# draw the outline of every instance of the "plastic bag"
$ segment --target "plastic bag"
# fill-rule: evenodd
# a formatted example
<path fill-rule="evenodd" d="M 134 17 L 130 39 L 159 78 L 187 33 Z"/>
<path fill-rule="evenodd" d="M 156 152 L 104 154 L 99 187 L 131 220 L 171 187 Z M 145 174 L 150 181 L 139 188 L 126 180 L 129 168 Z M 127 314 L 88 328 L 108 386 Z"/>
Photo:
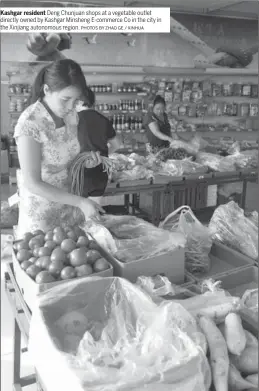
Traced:
<path fill-rule="evenodd" d="M 210 222 L 209 227 L 210 230 L 214 239 L 254 259 L 258 259 L 258 226 L 245 216 L 244 210 L 239 207 L 237 203 L 232 201 L 226 204 L 221 205 L 215 210 Z"/>
<path fill-rule="evenodd" d="M 197 173 L 201 173 L 202 174 L 207 172 L 208 168 L 190 160 L 187 158 L 188 159 L 178 160 L 168 160 L 164 163 L 161 164 L 161 167 L 157 173 L 159 175 L 180 176 L 184 174 L 188 175 Z"/>
<path fill-rule="evenodd" d="M 251 290 L 247 290 L 244 294 L 242 298 L 242 301 L 245 307 L 246 308 L 257 314 L 258 314 L 258 289 L 255 289 Z"/>
<path fill-rule="evenodd" d="M 240 153 L 241 149 L 241 147 L 239 141 L 235 141 L 228 149 L 227 152 L 229 155 L 233 155 L 239 153 Z"/>
<path fill-rule="evenodd" d="M 218 194 L 222 195 L 227 198 L 235 194 L 242 194 L 243 190 L 243 183 L 241 182 L 237 182 L 235 183 L 228 183 L 223 185 L 219 185 L 218 188 Z"/>
<path fill-rule="evenodd" d="M 211 170 L 215 171 L 219 171 L 219 165 L 223 158 L 221 156 L 214 154 L 206 152 L 199 152 L 196 157 L 196 163 L 209 167 Z"/>
<path fill-rule="evenodd" d="M 171 299 L 176 296 L 184 293 L 187 296 L 185 297 L 194 296 L 197 294 L 189 290 L 178 285 L 171 283 L 167 277 L 159 275 L 153 277 L 143 276 L 138 277 L 136 284 L 138 286 L 147 293 L 148 293 L 153 300 L 160 302 L 158 299 L 160 298 L 161 300 L 169 298 Z"/>
<path fill-rule="evenodd" d="M 159 305 L 155 304 L 148 295 L 136 286 L 123 279 L 113 277 L 111 278 L 87 278 L 67 282 L 53 288 L 39 296 L 39 305 L 34 308 L 30 329 L 29 350 L 39 374 L 44 380 L 47 391 L 67 390 L 80 391 L 134 391 L 155 391 L 208 391 L 211 383 L 211 372 L 206 356 L 200 345 L 202 339 L 195 319 L 179 304 L 172 301 L 163 302 Z M 79 327 L 73 328 L 73 316 L 79 323 Z"/>
<path fill-rule="evenodd" d="M 257 226 L 258 229 L 258 212 L 256 211 L 252 211 L 254 212 L 249 213 L 247 216 L 248 219 L 252 221 L 251 222 Z"/>
<path fill-rule="evenodd" d="M 173 176 L 177 177 L 178 176 L 182 176 L 184 172 L 183 167 L 181 163 L 181 161 L 173 160 L 168 160 L 164 163 L 161 163 L 161 168 L 155 173 L 158 175 Z"/>
<path fill-rule="evenodd" d="M 100 223 L 110 231 L 115 241 L 116 251 L 112 253 L 114 257 L 124 263 L 144 259 L 172 251 L 180 247 L 184 247 L 186 242 L 184 236 L 180 233 L 172 233 L 166 232 L 162 229 L 158 228 L 143 220 L 132 216 L 116 216 L 106 215 L 101 218 Z"/>
<path fill-rule="evenodd" d="M 117 172 L 113 172 L 112 177 L 113 181 L 129 181 L 134 180 L 149 179 L 153 178 L 154 174 L 153 171 L 147 169 L 143 166 L 141 166 L 137 165 L 130 170 L 128 170 Z"/>
<path fill-rule="evenodd" d="M 162 228 L 173 232 L 176 231 L 183 233 L 187 241 L 185 250 L 186 262 L 186 267 L 189 272 L 208 272 L 210 269 L 210 260 L 209 255 L 212 245 L 212 241 L 210 233 L 207 227 L 203 226 L 195 216 L 189 206 L 182 206 L 169 215 L 160 226 Z"/>
<path fill-rule="evenodd" d="M 18 219 L 19 211 L 17 205 L 10 207 L 8 202 L 6 201 L 1 201 L 1 227 L 8 227 L 12 228 L 13 226 L 18 224 Z"/>

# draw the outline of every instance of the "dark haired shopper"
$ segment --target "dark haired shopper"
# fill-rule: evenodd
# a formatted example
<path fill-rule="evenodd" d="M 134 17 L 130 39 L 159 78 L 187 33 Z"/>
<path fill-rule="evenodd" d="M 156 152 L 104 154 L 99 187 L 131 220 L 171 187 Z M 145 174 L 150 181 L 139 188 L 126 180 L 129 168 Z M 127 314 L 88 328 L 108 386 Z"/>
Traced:
<path fill-rule="evenodd" d="M 92 90 L 88 89 L 85 97 L 85 101 L 78 105 L 77 108 L 79 118 L 78 129 L 78 138 L 80 146 L 80 152 L 94 151 L 98 156 L 105 156 L 105 157 L 119 149 L 120 145 L 113 127 L 110 121 L 103 115 L 94 109 L 95 100 L 95 96 Z M 108 177 L 107 172 L 104 172 L 102 164 L 100 164 L 93 168 L 86 168 L 84 174 L 84 187 L 83 196 L 91 199 L 100 204 L 108 182 Z"/>
<path fill-rule="evenodd" d="M 144 128 L 145 128 L 148 141 L 150 147 L 154 152 L 162 148 L 168 147 L 173 140 L 171 134 L 171 129 L 165 109 L 166 109 L 166 104 L 164 98 L 159 95 L 158 94 L 154 100 L 152 110 L 148 112 L 144 120 Z"/>
<path fill-rule="evenodd" d="M 86 94 L 87 86 L 81 67 L 72 60 L 64 59 L 52 63 L 42 68 L 35 80 L 32 90 L 31 105 L 21 114 L 15 129 L 15 136 L 17 144 L 20 167 L 18 174 L 19 204 L 19 220 L 17 232 L 17 236 L 21 237 L 25 232 L 31 232 L 39 229 L 47 231 L 64 223 L 68 225 L 79 223 L 80 216 L 79 207 L 86 217 L 96 216 L 102 210 L 100 206 L 89 199 L 69 194 L 68 173 L 68 166 L 78 154 L 80 150 L 77 134 L 78 117 L 75 107 L 80 97 Z"/>

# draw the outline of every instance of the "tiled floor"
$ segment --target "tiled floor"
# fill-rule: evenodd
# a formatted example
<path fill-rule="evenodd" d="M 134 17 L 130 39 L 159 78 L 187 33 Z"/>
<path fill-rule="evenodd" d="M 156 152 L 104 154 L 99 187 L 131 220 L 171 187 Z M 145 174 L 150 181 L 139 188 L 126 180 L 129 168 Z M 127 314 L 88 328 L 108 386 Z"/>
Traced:
<path fill-rule="evenodd" d="M 3 280 L 4 270 L 4 265 L 2 260 L 1 275 L 1 323 L 1 389 L 4 391 L 12 391 L 12 376 L 13 364 L 12 360 L 13 342 L 13 318 L 7 297 L 5 293 Z M 247 198 L 247 209 L 252 210 L 257 209 L 258 189 L 258 185 L 254 184 L 249 184 Z M 33 368 L 28 352 L 22 355 L 22 375 L 28 375 L 33 373 Z M 15 187 L 10 189 L 8 185 L 2 185 L 1 190 L 1 200 L 6 200 L 15 191 Z M 36 386 L 34 385 L 26 388 L 26 391 L 36 391 Z"/>

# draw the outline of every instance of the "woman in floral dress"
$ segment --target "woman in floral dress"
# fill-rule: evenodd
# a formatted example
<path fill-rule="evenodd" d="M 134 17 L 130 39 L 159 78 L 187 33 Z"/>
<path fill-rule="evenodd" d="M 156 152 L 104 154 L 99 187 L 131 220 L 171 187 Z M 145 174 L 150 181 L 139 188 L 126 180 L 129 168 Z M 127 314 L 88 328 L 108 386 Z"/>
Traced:
<path fill-rule="evenodd" d="M 83 73 L 79 65 L 72 60 L 64 59 L 52 63 L 44 67 L 36 77 L 32 91 L 32 104 L 21 114 L 15 129 L 15 136 L 18 149 L 20 168 L 18 172 L 19 212 L 19 220 L 17 230 L 17 237 L 21 237 L 26 232 L 32 232 L 38 229 L 45 231 L 52 229 L 56 226 L 77 225 L 81 223 L 84 215 L 86 219 L 93 216 L 102 211 L 101 207 L 91 200 L 74 195 L 69 192 L 68 168 L 73 159 L 79 154 L 80 148 L 77 137 L 77 114 L 75 108 L 78 99 L 86 93 L 87 87 Z"/>

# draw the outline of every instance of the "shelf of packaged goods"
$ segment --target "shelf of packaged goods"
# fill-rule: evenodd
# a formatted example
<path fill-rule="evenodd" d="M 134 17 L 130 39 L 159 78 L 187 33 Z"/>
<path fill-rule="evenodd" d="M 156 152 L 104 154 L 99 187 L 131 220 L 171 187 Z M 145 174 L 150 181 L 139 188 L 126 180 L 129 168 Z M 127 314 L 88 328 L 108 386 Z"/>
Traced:
<path fill-rule="evenodd" d="M 139 110 L 141 109 L 131 111 L 127 110 L 122 110 L 117 109 L 113 110 L 96 110 L 99 112 L 103 114 L 109 114 L 113 115 L 120 114 L 124 114 L 128 115 L 133 114 L 146 114 L 147 112 L 147 110 Z"/>
<path fill-rule="evenodd" d="M 15 117 L 15 118 L 19 117 L 22 113 L 22 110 L 21 112 L 17 112 L 13 111 L 15 112 L 9 112 L 9 114 L 11 117 Z"/>
<path fill-rule="evenodd" d="M 30 94 L 28 93 L 19 93 L 21 94 L 17 93 L 18 94 L 14 93 L 8 93 L 8 97 L 21 98 L 26 98 L 30 97 Z"/>
<path fill-rule="evenodd" d="M 129 92 L 120 92 L 116 91 L 106 92 L 97 92 L 93 91 L 96 95 L 97 96 L 105 95 L 106 96 L 116 95 L 117 96 L 123 96 L 123 95 L 127 96 L 127 97 L 132 95 L 133 96 L 141 96 L 146 97 L 147 95 L 147 93 L 138 91 L 134 92 L 133 91 Z"/>
<path fill-rule="evenodd" d="M 227 100 L 231 100 L 235 103 L 242 103 L 242 100 L 246 100 L 245 104 L 246 102 L 247 104 L 247 100 L 259 101 L 258 100 L 258 95 L 257 97 L 247 96 L 226 96 L 220 95 L 222 96 L 205 96 L 204 95 L 203 100 L 207 101 L 206 100 L 212 101 L 210 100 L 223 100 L 221 101 Z"/>

